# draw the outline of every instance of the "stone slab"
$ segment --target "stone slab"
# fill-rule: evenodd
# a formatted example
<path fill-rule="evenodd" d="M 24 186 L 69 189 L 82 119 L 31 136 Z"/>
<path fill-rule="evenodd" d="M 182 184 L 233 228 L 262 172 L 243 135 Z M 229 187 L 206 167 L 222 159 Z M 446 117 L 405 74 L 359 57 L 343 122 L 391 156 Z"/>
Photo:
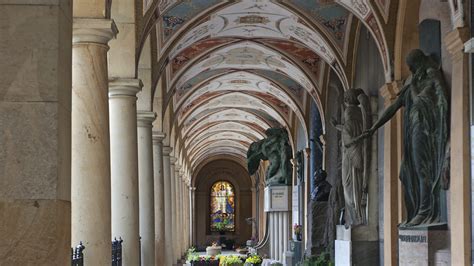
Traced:
<path fill-rule="evenodd" d="M 10 201 L 0 201 L 0 265 L 70 265 L 71 225 L 71 215 L 70 202 L 59 200 L 14 200 Z"/>
<path fill-rule="evenodd" d="M 291 204 L 290 200 L 291 186 L 266 186 L 264 192 L 264 212 L 285 211 L 290 211 Z"/>
<path fill-rule="evenodd" d="M 448 231 L 443 229 L 421 228 L 418 229 L 414 228 L 407 229 L 403 228 L 399 228 L 399 237 L 398 241 L 399 249 L 399 264 L 402 265 L 425 266 L 432 265 L 451 265 L 446 261 L 450 261 L 449 256 L 445 251 L 449 240 Z"/>
<path fill-rule="evenodd" d="M 341 240 L 335 240 L 335 266 L 345 266 L 352 265 L 352 245 L 351 241 Z"/>

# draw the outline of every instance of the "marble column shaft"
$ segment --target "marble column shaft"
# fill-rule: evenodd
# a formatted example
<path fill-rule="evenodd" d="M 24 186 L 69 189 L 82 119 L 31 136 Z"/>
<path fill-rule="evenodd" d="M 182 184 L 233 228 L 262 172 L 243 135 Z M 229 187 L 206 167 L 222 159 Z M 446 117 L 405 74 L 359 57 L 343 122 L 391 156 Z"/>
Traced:
<path fill-rule="evenodd" d="M 166 242 L 165 233 L 166 228 L 165 225 L 165 207 L 164 176 L 163 167 L 164 169 L 163 156 L 163 139 L 165 138 L 165 134 L 161 132 L 155 131 L 153 133 L 153 138 L 154 182 L 155 215 L 155 265 L 160 266 L 166 266 L 165 255 Z"/>
<path fill-rule="evenodd" d="M 401 146 L 400 137 L 398 133 L 401 127 L 401 112 L 399 111 L 396 116 L 387 122 L 384 126 L 384 163 L 383 167 L 384 171 L 384 209 L 384 264 L 393 266 L 398 265 L 398 227 L 400 214 L 398 205 L 401 200 L 399 190 L 399 168 L 400 160 L 399 147 Z M 385 98 L 385 106 L 389 106 L 396 98 L 401 86 L 400 82 L 385 84 L 380 90 L 380 94 Z"/>
<path fill-rule="evenodd" d="M 110 137 L 111 163 L 111 184 L 112 206 L 112 233 L 113 237 L 122 237 L 123 241 L 122 248 L 122 255 L 123 265 L 128 266 L 139 265 L 140 254 L 139 249 L 139 202 L 138 179 L 137 125 L 136 94 L 141 90 L 142 84 L 140 80 L 135 79 L 116 79 L 109 82 Z"/>
<path fill-rule="evenodd" d="M 72 246 L 77 245 L 82 240 L 87 249 L 84 253 L 85 261 L 92 261 L 98 265 L 105 265 L 110 263 L 111 242 L 111 197 L 109 128 L 108 81 L 107 61 L 108 41 L 114 37 L 117 32 L 113 21 L 104 19 L 74 19 L 73 51 L 72 122 L 72 167 L 71 171 L 72 177 L 71 185 L 72 189 Z"/>
<path fill-rule="evenodd" d="M 138 169 L 139 191 L 139 227 L 141 239 L 141 261 L 142 265 L 155 265 L 155 215 L 154 182 L 154 175 L 152 135 L 152 124 L 156 117 L 156 113 L 145 111 L 139 111 L 137 114 L 137 126 L 138 154 Z"/>
<path fill-rule="evenodd" d="M 48 0 L 40 6 L 33 1 L 0 1 L 0 69 L 0 239 L 0 265 L 66 265 L 69 260 L 70 245 L 71 199 L 70 189 L 71 181 L 71 48 L 72 23 L 71 0 L 61 2 Z"/>
<path fill-rule="evenodd" d="M 469 39 L 469 28 L 457 28 L 448 34 L 445 38 L 445 44 L 451 56 L 452 64 L 451 103 L 451 114 L 450 143 L 451 149 L 450 198 L 449 202 L 450 208 L 451 261 L 451 265 L 471 265 L 471 167 L 470 144 L 469 112 L 470 98 L 469 78 L 471 74 L 469 68 L 469 55 L 464 53 L 464 43 Z"/>
<path fill-rule="evenodd" d="M 166 243 L 165 248 L 165 264 L 166 266 L 174 264 L 173 249 L 173 240 L 172 221 L 173 223 L 172 214 L 172 178 L 171 159 L 170 155 L 172 148 L 168 146 L 163 146 L 163 166 L 164 188 L 164 202 L 165 232 L 165 239 Z"/>
<path fill-rule="evenodd" d="M 174 156 L 170 156 L 170 173 L 171 179 L 170 184 L 171 184 L 170 188 L 171 198 L 171 224 L 170 228 L 172 233 L 170 241 L 168 242 L 170 246 L 171 244 L 172 250 L 172 259 L 173 265 L 177 263 L 178 256 L 177 243 L 178 239 L 177 234 L 177 223 L 176 200 L 176 186 L 177 188 L 176 181 L 175 164 L 177 160 Z"/>

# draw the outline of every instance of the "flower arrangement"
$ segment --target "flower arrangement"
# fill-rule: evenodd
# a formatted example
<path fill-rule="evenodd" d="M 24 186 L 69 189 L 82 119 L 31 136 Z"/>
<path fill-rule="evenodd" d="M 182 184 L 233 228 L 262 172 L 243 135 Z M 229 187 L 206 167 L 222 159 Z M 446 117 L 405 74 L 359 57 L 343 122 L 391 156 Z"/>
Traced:
<path fill-rule="evenodd" d="M 220 259 L 220 265 L 225 266 L 239 266 L 243 265 L 243 261 L 241 257 L 239 256 L 234 255 L 230 255 L 228 256 L 221 256 Z"/>
<path fill-rule="evenodd" d="M 245 265 L 251 265 L 255 266 L 257 265 L 261 265 L 262 261 L 263 261 L 261 256 L 260 256 L 256 254 L 252 255 L 250 255 L 245 261 Z"/>

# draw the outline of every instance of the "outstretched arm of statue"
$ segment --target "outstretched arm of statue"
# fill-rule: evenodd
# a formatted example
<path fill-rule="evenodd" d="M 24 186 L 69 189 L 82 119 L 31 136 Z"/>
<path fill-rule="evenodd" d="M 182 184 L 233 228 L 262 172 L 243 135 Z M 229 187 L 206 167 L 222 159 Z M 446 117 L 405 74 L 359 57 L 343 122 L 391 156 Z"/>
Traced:
<path fill-rule="evenodd" d="M 335 118 L 333 117 L 331 117 L 330 122 L 333 127 L 337 129 L 335 130 L 341 131 L 343 130 L 343 126 L 342 124 L 338 124 Z"/>
<path fill-rule="evenodd" d="M 396 99 L 392 105 L 385 109 L 383 113 L 380 117 L 374 124 L 372 127 L 364 132 L 359 136 L 352 139 L 352 140 L 345 144 L 346 147 L 348 147 L 356 143 L 357 143 L 363 139 L 370 137 L 382 126 L 393 117 L 396 113 L 403 105 L 403 94 L 396 98 Z"/>

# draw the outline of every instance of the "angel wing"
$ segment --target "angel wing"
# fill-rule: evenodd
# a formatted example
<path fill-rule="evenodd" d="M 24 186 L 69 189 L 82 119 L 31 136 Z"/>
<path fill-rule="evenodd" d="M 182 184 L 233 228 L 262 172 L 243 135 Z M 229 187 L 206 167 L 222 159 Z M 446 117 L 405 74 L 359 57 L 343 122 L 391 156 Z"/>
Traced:
<path fill-rule="evenodd" d="M 250 175 L 253 175 L 258 170 L 260 163 L 260 162 L 264 157 L 263 153 L 262 152 L 262 147 L 263 141 L 258 141 L 251 144 L 247 153 L 247 157 L 248 171 Z"/>
<path fill-rule="evenodd" d="M 372 124 L 371 113 L 372 115 L 371 109 L 370 100 L 367 94 L 361 90 L 362 91 L 358 96 L 359 105 L 361 110 L 363 121 L 363 130 L 364 132 L 371 128 Z M 370 174 L 371 146 L 371 139 L 369 138 L 364 139 L 363 158 L 363 165 L 364 169 L 363 180 L 363 187 L 365 196 L 366 196 L 368 183 L 367 180 Z M 365 198 L 365 204 L 363 201 L 362 205 L 365 205 L 367 200 Z"/>

